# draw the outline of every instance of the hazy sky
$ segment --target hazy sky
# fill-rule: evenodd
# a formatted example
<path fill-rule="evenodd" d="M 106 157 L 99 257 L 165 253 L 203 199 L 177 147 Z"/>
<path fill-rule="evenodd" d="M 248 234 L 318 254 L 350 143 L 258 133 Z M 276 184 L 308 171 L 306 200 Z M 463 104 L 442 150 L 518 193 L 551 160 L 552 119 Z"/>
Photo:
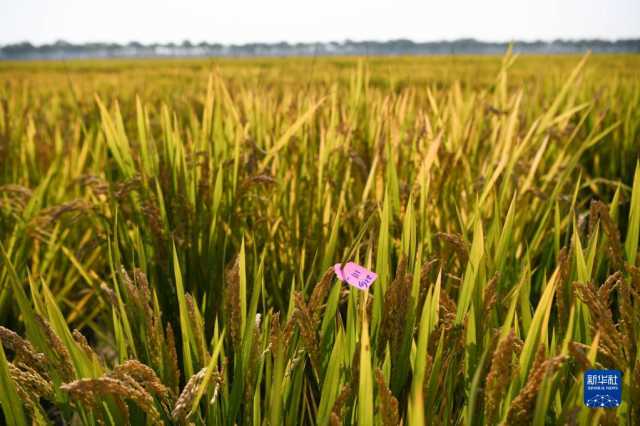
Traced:
<path fill-rule="evenodd" d="M 0 0 L 0 44 L 27 40 L 38 44 L 63 39 L 73 42 L 108 41 L 123 43 L 134 40 L 145 43 L 189 40 L 228 43 L 299 41 L 315 41 L 408 38 L 418 41 L 427 41 L 468 37 L 496 41 L 566 38 L 624 38 L 640 36 L 640 0 L 386 0 L 321 0 L 313 2 L 296 0 L 174 0 Z"/>

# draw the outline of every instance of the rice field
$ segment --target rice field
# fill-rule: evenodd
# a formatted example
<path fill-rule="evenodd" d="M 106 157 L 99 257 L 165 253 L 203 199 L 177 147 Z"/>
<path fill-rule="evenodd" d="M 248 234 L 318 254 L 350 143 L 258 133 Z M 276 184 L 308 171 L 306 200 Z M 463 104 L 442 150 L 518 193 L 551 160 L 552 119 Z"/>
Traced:
<path fill-rule="evenodd" d="M 436 425 L 640 425 L 640 59 L 639 55 L 516 56 L 508 52 L 502 57 L 323 58 L 34 62 L 0 62 L 0 423 L 11 425 Z M 587 408 L 583 401 L 583 373 L 591 368 L 622 371 L 622 403 L 616 408 Z M 356 262 L 378 275 L 367 292 L 339 281 L 332 265 Z"/>

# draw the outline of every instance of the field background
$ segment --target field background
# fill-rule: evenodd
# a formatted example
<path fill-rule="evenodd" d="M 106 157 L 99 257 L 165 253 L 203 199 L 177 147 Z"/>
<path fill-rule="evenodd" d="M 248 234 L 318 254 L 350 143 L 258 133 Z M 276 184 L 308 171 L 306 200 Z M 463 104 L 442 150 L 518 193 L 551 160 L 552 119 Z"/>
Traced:
<path fill-rule="evenodd" d="M 640 55 L 506 56 L 432 57 L 0 62 L 0 348 L 0 404 L 7 424 L 256 424 L 635 424 L 640 416 L 640 261 L 638 254 L 640 225 Z M 616 409 L 587 409 L 582 402 L 582 372 L 590 368 L 614 368 L 623 371 L 623 404 Z M 334 279 L 332 264 L 355 260 L 380 275 L 367 294 Z"/>

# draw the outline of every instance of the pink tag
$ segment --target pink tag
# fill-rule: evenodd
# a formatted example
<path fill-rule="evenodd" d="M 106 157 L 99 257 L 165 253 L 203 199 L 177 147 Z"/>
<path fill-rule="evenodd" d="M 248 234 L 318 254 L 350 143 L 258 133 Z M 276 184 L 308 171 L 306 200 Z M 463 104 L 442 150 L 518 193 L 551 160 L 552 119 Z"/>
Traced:
<path fill-rule="evenodd" d="M 339 279 L 346 282 L 350 285 L 362 290 L 367 290 L 377 278 L 377 274 L 368 270 L 363 267 L 352 262 L 348 262 L 343 268 L 339 263 L 334 265 L 334 271 Z"/>

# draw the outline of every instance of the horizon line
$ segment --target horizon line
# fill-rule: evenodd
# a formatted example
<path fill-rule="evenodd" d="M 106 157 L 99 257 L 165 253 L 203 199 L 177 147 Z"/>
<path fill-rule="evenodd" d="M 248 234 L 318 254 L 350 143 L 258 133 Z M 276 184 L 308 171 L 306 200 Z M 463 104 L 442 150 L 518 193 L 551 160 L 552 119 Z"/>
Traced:
<path fill-rule="evenodd" d="M 71 41 L 61 38 L 49 42 L 37 43 L 27 40 L 22 40 L 0 43 L 0 48 L 28 44 L 35 48 L 60 44 L 65 44 L 76 46 L 99 44 L 126 46 L 132 44 L 138 44 L 142 46 L 165 45 L 179 46 L 189 42 L 194 47 L 202 44 L 228 46 L 271 45 L 287 44 L 292 45 L 316 45 L 358 43 L 388 43 L 401 41 L 416 44 L 447 43 L 452 43 L 461 41 L 474 42 L 485 44 L 545 43 L 564 42 L 574 43 L 579 42 L 605 42 L 610 43 L 634 41 L 640 40 L 640 35 L 636 36 L 611 38 L 603 37 L 582 37 L 534 38 L 516 38 L 505 40 L 490 40 L 471 37 L 464 37 L 424 40 L 418 40 L 404 37 L 380 39 L 370 38 L 357 39 L 349 38 L 321 41 L 288 41 L 284 40 L 276 41 L 222 42 L 204 40 L 194 41 L 188 38 L 178 41 L 165 41 L 143 42 L 132 40 L 125 42 L 99 40 L 95 41 Z"/>

